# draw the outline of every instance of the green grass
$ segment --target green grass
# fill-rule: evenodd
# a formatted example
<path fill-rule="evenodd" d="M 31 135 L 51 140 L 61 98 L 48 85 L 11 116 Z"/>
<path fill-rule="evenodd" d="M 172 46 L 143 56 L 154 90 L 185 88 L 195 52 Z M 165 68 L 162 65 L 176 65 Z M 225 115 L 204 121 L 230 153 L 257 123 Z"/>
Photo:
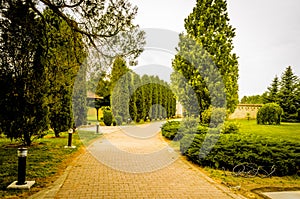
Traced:
<path fill-rule="evenodd" d="M 256 124 L 256 120 L 249 120 L 251 121 L 245 120 L 237 120 L 237 121 L 240 125 L 240 133 L 252 133 L 257 135 L 262 136 L 273 138 L 277 138 L 294 142 L 300 142 L 300 123 L 283 123 L 280 125 L 258 125 Z"/>
<path fill-rule="evenodd" d="M 73 134 L 73 138 L 72 145 L 76 146 L 76 149 L 64 148 L 68 143 L 68 133 L 62 133 L 60 138 L 55 138 L 53 134 L 49 134 L 43 138 L 35 141 L 32 146 L 28 147 L 27 166 L 26 171 L 27 173 L 26 180 L 35 180 L 36 182 L 30 192 L 25 190 L 7 190 L 6 187 L 11 183 L 17 179 L 17 166 L 18 162 L 17 153 L 17 149 L 19 146 L 19 142 L 12 142 L 8 139 L 1 137 L 0 140 L 0 198 L 16 198 L 25 197 L 38 191 L 50 185 L 65 169 L 68 165 L 79 153 L 83 151 L 83 145 L 87 145 L 101 135 L 97 135 L 92 132 L 88 132 L 80 133 L 82 132 Z"/>
<path fill-rule="evenodd" d="M 87 115 L 87 119 L 88 123 L 92 124 L 96 124 L 97 122 L 96 109 L 94 108 L 89 107 L 88 110 Z M 100 108 L 98 113 L 99 115 L 99 120 L 103 117 L 103 113 L 101 109 Z"/>

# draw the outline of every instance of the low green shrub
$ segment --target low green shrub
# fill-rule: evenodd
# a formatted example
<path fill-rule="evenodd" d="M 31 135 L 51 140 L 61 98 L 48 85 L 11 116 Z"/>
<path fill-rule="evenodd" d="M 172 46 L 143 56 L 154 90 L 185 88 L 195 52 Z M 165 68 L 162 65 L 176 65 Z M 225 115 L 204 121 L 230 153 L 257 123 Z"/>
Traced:
<path fill-rule="evenodd" d="M 278 104 L 274 103 L 269 103 L 264 105 L 260 108 L 257 114 L 257 124 L 261 124 L 264 125 L 268 124 L 270 125 L 274 124 L 276 125 L 280 125 L 281 119 L 282 113 L 283 115 L 283 111 L 282 109 Z"/>
<path fill-rule="evenodd" d="M 202 118 L 202 119 L 201 123 L 210 127 L 215 128 L 219 126 L 219 125 L 223 123 L 226 117 L 226 109 L 222 108 L 218 108 L 210 107 L 201 114 Z"/>
<path fill-rule="evenodd" d="M 239 132 L 239 124 L 237 122 L 227 121 L 225 122 L 224 123 L 221 128 L 221 133 L 226 134 L 235 134 Z"/>
<path fill-rule="evenodd" d="M 104 110 L 103 113 L 103 121 L 106 126 L 111 126 L 113 119 L 111 110 Z"/>
<path fill-rule="evenodd" d="M 180 141 L 180 149 L 181 153 L 187 156 L 189 160 L 202 166 L 208 166 L 214 168 L 224 168 L 231 171 L 235 165 L 242 163 L 253 163 L 257 165 L 271 168 L 274 164 L 276 168 L 275 175 L 279 176 L 292 175 L 296 174 L 300 167 L 300 144 L 296 142 L 281 141 L 277 140 L 249 134 L 229 134 L 213 135 L 198 134 L 194 135 L 185 135 Z M 216 144 L 212 145 L 216 140 L 217 138 L 218 140 Z"/>
<path fill-rule="evenodd" d="M 179 128 L 180 128 L 180 122 L 178 121 L 169 121 L 167 122 L 161 127 L 162 135 L 168 139 L 173 140 L 177 133 Z"/>

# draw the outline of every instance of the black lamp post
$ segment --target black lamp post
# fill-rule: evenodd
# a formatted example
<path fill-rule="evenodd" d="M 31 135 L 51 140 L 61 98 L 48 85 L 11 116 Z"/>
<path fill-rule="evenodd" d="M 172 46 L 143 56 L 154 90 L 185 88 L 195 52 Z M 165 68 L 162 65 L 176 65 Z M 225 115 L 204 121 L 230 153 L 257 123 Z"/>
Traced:
<path fill-rule="evenodd" d="M 68 131 L 68 147 L 72 147 L 72 138 L 73 130 L 71 127 Z"/>
<path fill-rule="evenodd" d="M 26 164 L 27 150 L 28 152 L 27 148 L 25 148 L 21 147 L 23 148 L 18 148 L 18 180 L 16 184 L 18 185 L 22 185 L 26 184 L 25 178 L 26 176 Z"/>

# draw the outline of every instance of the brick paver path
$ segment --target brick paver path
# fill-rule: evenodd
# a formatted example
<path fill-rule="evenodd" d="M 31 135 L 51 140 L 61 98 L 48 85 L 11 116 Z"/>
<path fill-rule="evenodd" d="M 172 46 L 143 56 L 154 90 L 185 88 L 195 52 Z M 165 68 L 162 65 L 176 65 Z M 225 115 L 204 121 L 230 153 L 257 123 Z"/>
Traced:
<path fill-rule="evenodd" d="M 88 147 L 87 152 L 80 156 L 72 168 L 62 186 L 56 194 L 56 198 L 155 198 L 192 198 L 215 199 L 240 198 L 231 193 L 225 188 L 221 188 L 205 176 L 194 166 L 186 162 L 180 155 L 175 152 L 164 142 L 159 134 L 144 139 L 129 135 L 124 130 L 120 130 L 103 136 Z M 137 132 L 136 129 L 131 132 Z"/>

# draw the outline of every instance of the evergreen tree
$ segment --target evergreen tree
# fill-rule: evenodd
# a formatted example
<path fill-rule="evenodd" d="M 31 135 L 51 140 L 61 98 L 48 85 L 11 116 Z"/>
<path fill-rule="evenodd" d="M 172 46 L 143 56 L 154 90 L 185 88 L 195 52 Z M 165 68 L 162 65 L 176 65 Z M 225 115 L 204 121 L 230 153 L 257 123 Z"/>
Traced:
<path fill-rule="evenodd" d="M 147 75 L 143 75 L 142 78 L 144 94 L 144 107 L 143 109 L 144 121 L 151 118 L 151 115 L 149 115 L 149 112 L 152 105 L 152 94 L 153 90 L 152 89 L 151 78 Z"/>
<path fill-rule="evenodd" d="M 280 84 L 280 88 L 278 96 L 279 102 L 279 104 L 282 108 L 284 112 L 283 116 L 283 120 L 286 121 L 291 120 L 295 120 L 297 117 L 297 109 L 299 108 L 299 104 L 297 102 L 297 98 L 295 94 L 297 90 L 297 82 L 299 81 L 296 75 L 295 76 L 293 72 L 291 66 L 288 66 L 282 75 Z"/>
<path fill-rule="evenodd" d="M 50 112 L 49 117 L 51 127 L 54 131 L 57 138 L 60 132 L 66 131 L 73 126 L 72 99 L 73 85 L 80 66 L 82 64 L 85 57 L 84 46 L 81 35 L 79 33 L 73 32 L 66 22 L 61 19 L 49 9 L 44 10 L 44 19 L 48 22 L 47 31 L 47 38 L 54 38 L 50 40 L 45 39 L 46 44 L 44 45 L 48 47 L 47 55 L 44 60 L 47 60 L 48 71 L 47 76 L 49 80 L 50 84 L 49 94 L 48 98 L 49 100 L 48 104 Z"/>
<path fill-rule="evenodd" d="M 1 6 L 6 8 L 1 10 L 0 27 L 0 47 L 1 51 L 0 58 L 0 106 L 1 110 L 0 117 L 0 131 L 4 133 L 8 138 L 21 140 L 24 145 L 31 145 L 32 140 L 44 136 L 44 131 L 48 129 L 48 117 L 47 96 L 48 82 L 46 76 L 46 66 L 43 58 L 46 52 L 44 46 L 42 46 L 42 38 L 45 33 L 42 29 L 40 19 L 35 16 L 31 9 L 31 5 L 25 2 L 19 1 L 13 1 L 9 2 L 1 2 Z"/>
<path fill-rule="evenodd" d="M 188 84 L 187 80 L 178 72 L 173 72 L 171 75 L 171 86 L 173 93 L 174 91 L 177 97 L 178 97 L 178 101 L 183 105 L 189 115 L 199 116 L 200 110 L 198 105 L 199 101 L 196 94 L 194 90 L 190 84 Z"/>
<path fill-rule="evenodd" d="M 191 14 L 185 20 L 185 27 L 187 34 L 181 34 L 178 50 L 178 54 L 176 55 L 172 65 L 174 69 L 180 73 L 188 82 L 187 83 L 191 85 L 196 94 L 198 102 L 199 112 L 200 113 L 207 109 L 212 102 L 216 103 L 212 105 L 221 107 L 225 105 L 223 92 L 226 92 L 226 103 L 227 109 L 231 112 L 233 112 L 238 102 L 238 67 L 237 56 L 232 51 L 233 49 L 232 40 L 235 35 L 234 28 L 228 23 L 229 19 L 227 11 L 227 4 L 225 0 L 197 0 L 196 6 Z M 216 79 L 216 71 L 212 68 L 215 64 L 223 79 Z M 223 81 L 225 89 L 221 85 L 218 89 L 217 86 L 222 84 Z"/>
<path fill-rule="evenodd" d="M 111 91 L 113 90 L 118 80 L 124 75 L 128 72 L 129 72 L 129 68 L 127 67 L 126 62 L 123 57 L 117 57 L 114 61 L 112 68 L 110 79 L 111 87 Z"/>
<path fill-rule="evenodd" d="M 152 92 L 152 104 L 150 112 L 151 112 L 151 119 L 158 119 L 159 115 L 158 116 L 159 112 L 159 90 L 157 82 L 158 77 L 151 76 L 150 79 L 151 77 L 152 86 L 151 84 Z"/>
<path fill-rule="evenodd" d="M 268 88 L 267 94 L 265 95 L 264 99 L 263 99 L 265 103 L 273 103 L 273 102 L 277 103 L 279 99 L 278 100 L 279 85 L 280 81 L 279 83 L 279 78 L 276 76 L 273 80 L 271 86 L 269 87 Z"/>
<path fill-rule="evenodd" d="M 117 57 L 114 62 L 111 74 L 111 78 L 110 82 L 111 86 L 111 106 L 114 117 L 122 117 L 122 121 L 126 122 L 130 117 L 129 107 L 130 103 L 129 101 L 130 99 L 130 92 L 132 89 L 132 74 L 130 73 L 128 68 L 124 59 L 120 57 Z"/>
<path fill-rule="evenodd" d="M 134 81 L 133 79 L 134 90 L 135 90 L 131 97 L 132 98 L 134 98 L 134 100 L 136 111 L 135 121 L 138 122 L 142 120 L 146 117 L 146 113 L 145 108 L 146 110 L 145 104 L 144 87 L 145 86 L 141 86 L 142 84 L 142 82 L 140 76 L 134 73 L 133 72 Z"/>

